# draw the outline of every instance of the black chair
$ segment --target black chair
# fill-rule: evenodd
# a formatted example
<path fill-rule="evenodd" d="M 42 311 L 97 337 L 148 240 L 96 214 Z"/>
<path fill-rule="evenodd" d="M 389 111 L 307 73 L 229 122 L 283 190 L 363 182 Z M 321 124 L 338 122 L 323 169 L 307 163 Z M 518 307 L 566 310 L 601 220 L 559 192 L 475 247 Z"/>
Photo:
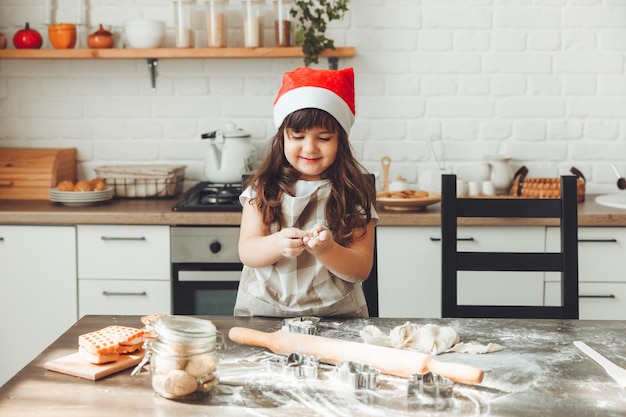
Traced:
<path fill-rule="evenodd" d="M 577 195 L 576 176 L 561 176 L 561 199 L 493 198 L 456 198 L 456 175 L 443 175 L 442 180 L 441 224 L 442 240 L 442 317 L 501 318 L 544 318 L 579 319 L 578 286 Z M 552 271 L 561 272 L 561 306 L 487 305 L 458 305 L 457 281 L 464 278 L 456 276 L 458 271 Z M 561 252 L 529 253 L 499 252 L 463 252 L 457 250 L 457 230 L 459 218 L 479 218 L 560 218 Z"/>

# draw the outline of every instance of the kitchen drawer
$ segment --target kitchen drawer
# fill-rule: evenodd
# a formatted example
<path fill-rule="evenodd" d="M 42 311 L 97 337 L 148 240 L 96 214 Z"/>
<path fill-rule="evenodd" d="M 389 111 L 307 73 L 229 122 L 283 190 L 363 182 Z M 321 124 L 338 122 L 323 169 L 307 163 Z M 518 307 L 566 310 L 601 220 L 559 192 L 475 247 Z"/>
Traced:
<path fill-rule="evenodd" d="M 146 226 L 78 225 L 77 230 L 78 264 L 78 279 L 91 279 L 170 280 L 171 273 L 170 258 L 170 241 L 169 226 Z"/>
<path fill-rule="evenodd" d="M 171 286 L 169 281 L 127 280 L 93 280 L 79 279 L 78 285 L 79 301 L 79 317 L 90 314 L 141 315 L 160 313 L 171 314 Z"/>
<path fill-rule="evenodd" d="M 580 319 L 589 320 L 626 320 L 626 283 L 619 283 L 579 282 L 579 299 Z M 560 305 L 560 282 L 551 281 L 545 283 L 545 301 L 546 305 Z"/>
<path fill-rule="evenodd" d="M 626 275 L 622 267 L 623 261 L 626 256 L 626 227 L 580 227 L 578 230 L 579 282 L 626 282 Z M 547 227 L 546 246 L 549 251 L 558 251 L 560 243 L 559 229 L 554 227 Z M 546 273 L 546 279 L 551 280 L 560 280 L 560 275 L 556 273 Z"/>

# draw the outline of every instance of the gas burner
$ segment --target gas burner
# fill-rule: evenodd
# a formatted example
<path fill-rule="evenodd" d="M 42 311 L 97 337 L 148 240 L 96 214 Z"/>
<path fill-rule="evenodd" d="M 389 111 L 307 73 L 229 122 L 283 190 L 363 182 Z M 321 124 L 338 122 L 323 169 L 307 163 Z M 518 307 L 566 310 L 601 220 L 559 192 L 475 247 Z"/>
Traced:
<path fill-rule="evenodd" d="M 188 190 L 181 201 L 171 209 L 175 211 L 241 211 L 241 206 L 238 198 L 242 190 L 241 184 L 224 184 L 205 182 L 200 182 Z"/>

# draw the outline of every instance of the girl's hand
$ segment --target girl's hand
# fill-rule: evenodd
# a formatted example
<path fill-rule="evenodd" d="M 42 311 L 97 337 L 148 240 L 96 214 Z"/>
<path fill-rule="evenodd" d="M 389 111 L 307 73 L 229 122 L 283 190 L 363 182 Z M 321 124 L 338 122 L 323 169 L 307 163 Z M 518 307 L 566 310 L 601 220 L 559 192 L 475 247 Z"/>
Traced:
<path fill-rule="evenodd" d="M 331 232 L 328 228 L 321 225 L 317 224 L 309 231 L 303 239 L 303 243 L 307 245 L 306 249 L 310 252 L 314 254 L 318 254 L 323 252 L 330 247 L 333 242 L 333 237 Z"/>
<path fill-rule="evenodd" d="M 277 242 L 282 256 L 287 257 L 295 257 L 300 255 L 305 249 L 305 244 L 303 240 L 306 236 L 306 232 L 296 228 L 286 228 L 277 232 Z"/>

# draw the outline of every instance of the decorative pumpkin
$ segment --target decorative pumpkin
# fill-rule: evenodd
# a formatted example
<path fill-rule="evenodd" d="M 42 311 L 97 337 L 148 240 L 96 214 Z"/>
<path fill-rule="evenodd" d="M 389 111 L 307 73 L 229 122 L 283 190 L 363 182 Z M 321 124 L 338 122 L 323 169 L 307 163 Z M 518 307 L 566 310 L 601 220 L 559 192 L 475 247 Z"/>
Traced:
<path fill-rule="evenodd" d="M 21 29 L 16 32 L 13 38 L 13 42 L 14 46 L 18 49 L 40 49 L 43 43 L 43 39 L 41 35 L 37 30 L 31 29 L 28 22 L 25 25 L 24 29 Z"/>

